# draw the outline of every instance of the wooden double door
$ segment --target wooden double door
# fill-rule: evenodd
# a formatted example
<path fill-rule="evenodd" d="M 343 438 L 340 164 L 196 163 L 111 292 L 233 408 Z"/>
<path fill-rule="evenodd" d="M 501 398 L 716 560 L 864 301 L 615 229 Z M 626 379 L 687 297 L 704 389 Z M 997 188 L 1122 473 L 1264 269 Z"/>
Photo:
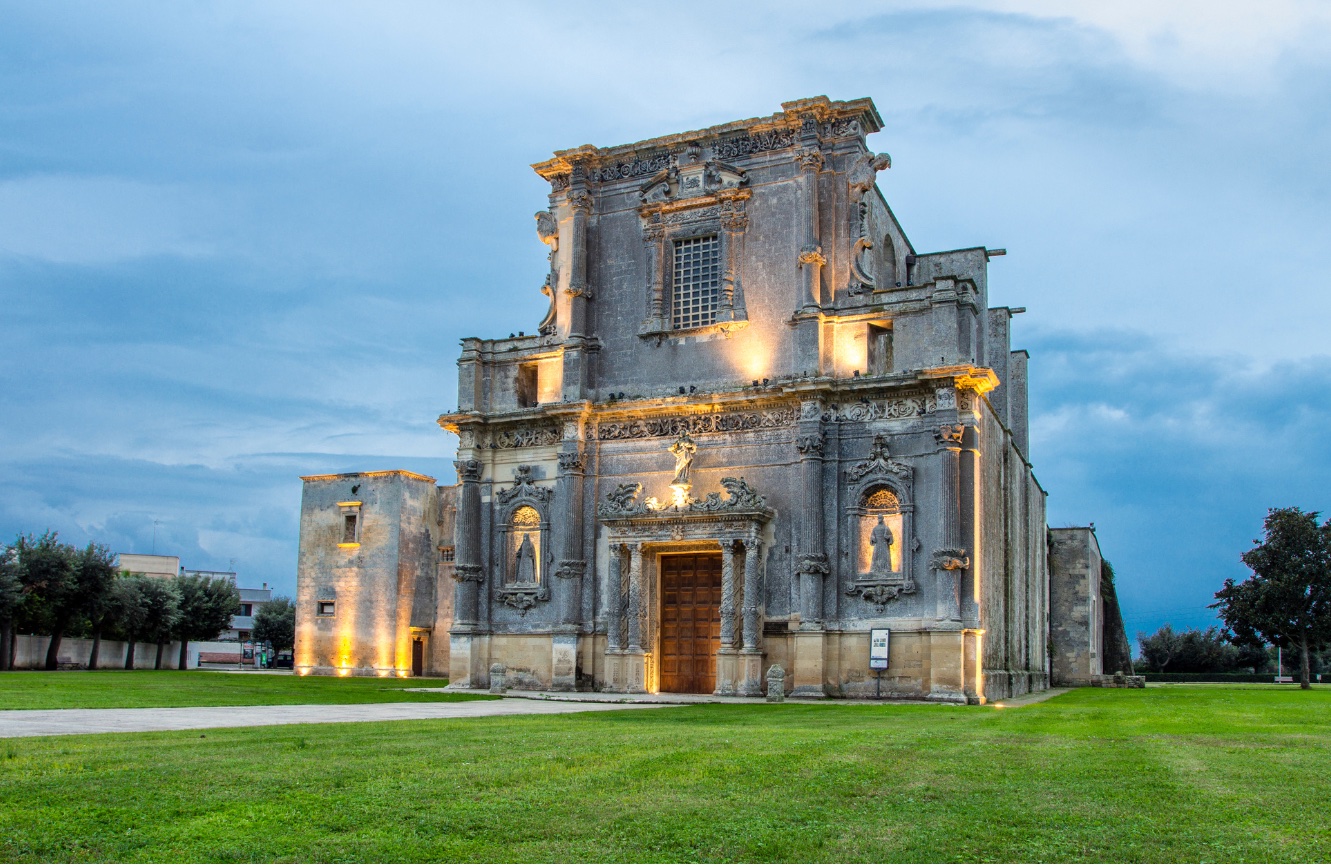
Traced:
<path fill-rule="evenodd" d="M 721 553 L 666 554 L 660 558 L 661 616 L 660 689 L 667 692 L 684 693 L 713 693 L 716 685 L 716 657 L 720 645 Z"/>

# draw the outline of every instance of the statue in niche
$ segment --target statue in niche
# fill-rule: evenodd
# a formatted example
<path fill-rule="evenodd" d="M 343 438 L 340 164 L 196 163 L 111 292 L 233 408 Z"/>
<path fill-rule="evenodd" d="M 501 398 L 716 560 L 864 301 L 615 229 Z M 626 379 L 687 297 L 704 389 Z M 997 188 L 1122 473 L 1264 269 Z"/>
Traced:
<path fill-rule="evenodd" d="M 675 456 L 675 476 L 670 485 L 673 488 L 687 488 L 691 487 L 690 475 L 692 462 L 697 449 L 696 443 L 685 431 L 668 450 Z"/>
<path fill-rule="evenodd" d="M 516 582 L 520 584 L 534 584 L 536 580 L 535 548 L 528 533 L 524 533 L 516 555 Z"/>
<path fill-rule="evenodd" d="M 894 540 L 891 530 L 885 523 L 883 515 L 879 515 L 877 523 L 870 533 L 871 558 L 870 573 L 876 576 L 886 576 L 893 572 L 891 551 Z"/>

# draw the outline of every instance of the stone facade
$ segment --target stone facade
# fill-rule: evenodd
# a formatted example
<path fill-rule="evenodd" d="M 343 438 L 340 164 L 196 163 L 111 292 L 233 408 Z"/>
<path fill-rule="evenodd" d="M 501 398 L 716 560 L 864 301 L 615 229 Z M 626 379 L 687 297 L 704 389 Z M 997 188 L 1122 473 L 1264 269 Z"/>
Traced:
<path fill-rule="evenodd" d="M 1052 678 L 1056 686 L 1092 685 L 1103 674 L 1102 661 L 1104 654 L 1105 608 L 1101 595 L 1102 556 L 1094 529 L 1090 527 L 1049 528 L 1049 557 L 1052 576 L 1050 588 Z"/>
<path fill-rule="evenodd" d="M 538 239 L 549 247 L 548 312 L 532 334 L 462 341 L 458 406 L 438 422 L 459 437 L 456 488 L 398 477 L 391 487 L 404 508 L 394 530 L 414 543 L 389 542 L 349 565 L 329 536 L 359 476 L 307 479 L 301 543 L 301 642 L 296 661 L 312 671 L 401 669 L 402 652 L 433 573 L 438 599 L 429 639 L 437 647 L 448 634 L 447 671 L 454 688 L 488 688 L 491 669 L 503 669 L 506 687 L 650 692 L 680 685 L 683 668 L 717 694 L 767 694 L 767 669 L 782 668 L 785 692 L 803 696 L 894 696 L 975 703 L 1049 687 L 1050 576 L 1046 549 L 1045 496 L 1029 464 L 1025 352 L 1010 350 L 1010 309 L 987 305 L 987 264 L 995 249 L 916 253 L 874 181 L 891 160 L 865 147 L 882 122 L 870 99 L 836 103 L 821 97 L 787 103 L 774 115 L 617 147 L 562 150 L 534 170 L 551 185 L 548 207 L 536 215 Z M 348 631 L 355 661 L 338 662 L 340 625 L 311 623 L 323 586 L 366 608 Z M 708 597 L 668 575 L 686 557 L 715 576 Z M 880 674 L 869 669 L 869 634 L 873 628 L 890 628 L 890 666 Z M 710 650 L 697 656 L 698 628 L 709 628 Z"/>
<path fill-rule="evenodd" d="M 404 471 L 387 471 L 304 477 L 297 579 L 297 622 L 294 661 L 297 673 L 373 676 L 445 675 L 449 667 L 447 632 L 436 636 L 436 623 L 451 619 L 451 597 L 441 604 L 436 596 L 441 574 L 449 570 L 440 542 L 453 520 L 455 489 L 437 487 L 433 478 Z"/>

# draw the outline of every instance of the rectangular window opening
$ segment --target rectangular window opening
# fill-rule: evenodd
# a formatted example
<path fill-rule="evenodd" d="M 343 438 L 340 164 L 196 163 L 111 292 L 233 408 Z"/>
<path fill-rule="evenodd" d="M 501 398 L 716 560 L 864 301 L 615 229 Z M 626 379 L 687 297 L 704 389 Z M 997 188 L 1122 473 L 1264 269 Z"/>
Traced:
<path fill-rule="evenodd" d="M 349 513 L 343 515 L 343 535 L 341 543 L 348 544 L 358 543 L 357 531 L 358 527 L 358 513 Z"/>
<path fill-rule="evenodd" d="M 239 604 L 239 611 L 236 615 L 245 616 L 249 616 L 253 615 L 252 608 L 252 604 L 246 603 Z"/>
<path fill-rule="evenodd" d="M 715 324 L 718 306 L 720 277 L 720 248 L 717 234 L 674 241 L 674 257 L 671 312 L 673 329 L 682 329 Z"/>
<path fill-rule="evenodd" d="M 885 375 L 893 372 L 893 332 L 889 323 L 868 324 L 867 347 L 867 371 L 869 375 Z"/>
<path fill-rule="evenodd" d="M 319 601 L 317 605 L 317 616 L 335 616 L 335 601 Z"/>
<path fill-rule="evenodd" d="M 539 374 L 538 363 L 521 363 L 517 369 L 516 388 L 517 403 L 519 407 L 535 407 L 539 401 L 539 394 L 538 390 Z"/>

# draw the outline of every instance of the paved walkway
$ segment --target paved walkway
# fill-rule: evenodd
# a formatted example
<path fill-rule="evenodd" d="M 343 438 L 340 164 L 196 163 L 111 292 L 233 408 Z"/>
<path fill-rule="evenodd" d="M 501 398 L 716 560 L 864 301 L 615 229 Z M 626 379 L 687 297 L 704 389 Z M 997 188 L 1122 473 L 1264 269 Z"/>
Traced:
<path fill-rule="evenodd" d="M 505 699 L 438 703 L 390 703 L 343 705 L 307 705 L 110 709 L 0 710 L 0 738 L 118 732 L 142 732 L 298 724 L 443 719 L 511 715 L 542 715 L 629 709 L 658 708 L 661 704 L 568 702 L 522 699 Z"/>

